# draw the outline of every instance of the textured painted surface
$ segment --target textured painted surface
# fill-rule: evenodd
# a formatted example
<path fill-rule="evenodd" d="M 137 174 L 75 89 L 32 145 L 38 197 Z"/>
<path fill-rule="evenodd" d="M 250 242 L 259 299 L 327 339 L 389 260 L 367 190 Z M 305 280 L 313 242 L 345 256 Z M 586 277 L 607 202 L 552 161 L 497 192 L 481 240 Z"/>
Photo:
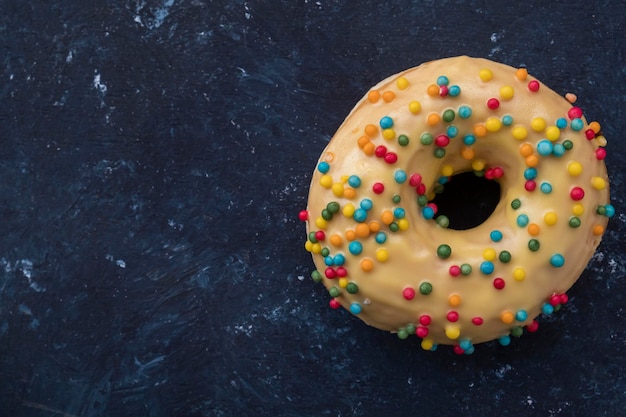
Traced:
<path fill-rule="evenodd" d="M 565 416 L 620 415 L 626 384 L 622 368 L 626 357 L 625 292 L 626 258 L 620 236 L 624 229 L 623 137 L 626 63 L 623 44 L 626 7 L 618 2 L 568 2 L 564 4 L 507 6 L 481 2 L 390 2 L 150 0 L 142 1 L 58 2 L 0 1 L 0 138 L 0 414 L 16 416 L 243 416 L 512 415 Z M 357 100 L 379 79 L 427 60 L 459 54 L 482 56 L 516 66 L 523 65 L 558 92 L 575 92 L 588 117 L 601 121 L 608 140 L 613 203 L 618 212 L 589 268 L 570 293 L 571 301 L 562 312 L 542 321 L 538 334 L 515 340 L 509 348 L 483 344 L 471 357 L 457 357 L 449 350 L 422 352 L 415 338 L 405 341 L 368 327 L 345 312 L 330 311 L 326 292 L 307 278 L 313 263 L 302 247 L 304 228 L 296 216 L 305 205 L 310 175 L 321 150 Z"/>

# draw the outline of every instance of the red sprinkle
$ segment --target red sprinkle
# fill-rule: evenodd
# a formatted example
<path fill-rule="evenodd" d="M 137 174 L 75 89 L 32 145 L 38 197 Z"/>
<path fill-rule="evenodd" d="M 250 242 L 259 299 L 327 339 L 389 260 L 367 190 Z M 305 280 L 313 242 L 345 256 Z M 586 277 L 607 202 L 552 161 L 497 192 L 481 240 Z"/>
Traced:
<path fill-rule="evenodd" d="M 458 277 L 461 273 L 461 270 L 459 266 L 454 265 L 449 268 L 449 274 L 454 277 Z"/>
<path fill-rule="evenodd" d="M 419 322 L 422 326 L 426 326 L 430 325 L 432 320 L 430 316 L 426 314 L 424 314 L 419 317 Z"/>
<path fill-rule="evenodd" d="M 461 347 L 460 345 L 456 345 L 453 347 L 454 353 L 458 354 L 456 355 L 461 355 L 465 353 L 465 352 Z"/>
<path fill-rule="evenodd" d="M 387 153 L 387 149 L 385 146 L 381 145 L 380 145 L 375 148 L 375 155 L 380 158 L 384 157 Z"/>
<path fill-rule="evenodd" d="M 603 148 L 598 148 L 595 152 L 596 158 L 599 160 L 603 160 L 605 159 L 607 154 L 605 149 Z"/>
<path fill-rule="evenodd" d="M 337 273 L 333 268 L 329 267 L 325 269 L 325 276 L 329 279 L 333 279 L 337 277 Z"/>
<path fill-rule="evenodd" d="M 492 180 L 495 178 L 493 169 L 491 168 L 487 168 L 484 174 L 485 179 Z"/>
<path fill-rule="evenodd" d="M 539 324 L 536 320 L 533 320 L 531 323 L 526 326 L 527 331 L 533 333 L 531 332 L 535 332 L 538 330 Z"/>
<path fill-rule="evenodd" d="M 423 326 L 418 326 L 416 329 L 416 335 L 421 338 L 422 338 L 426 337 L 429 333 L 429 331 L 427 327 Z"/>
<path fill-rule="evenodd" d="M 578 107 L 572 107 L 568 112 L 568 116 L 570 119 L 581 118 L 583 114 L 582 109 Z"/>
<path fill-rule="evenodd" d="M 549 300 L 550 305 L 555 306 L 559 305 L 560 303 L 560 296 L 556 294 L 555 294 L 551 296 Z"/>
<path fill-rule="evenodd" d="M 378 182 L 372 186 L 372 189 L 375 194 L 381 194 L 384 190 L 384 186 L 382 183 Z"/>
<path fill-rule="evenodd" d="M 455 311 L 451 311 L 449 312 L 448 312 L 446 317 L 449 322 L 454 322 L 458 321 L 459 317 L 459 314 Z"/>
<path fill-rule="evenodd" d="M 345 267 L 341 267 L 341 266 L 336 269 L 336 273 L 338 277 L 346 277 L 347 275 L 347 271 Z"/>
<path fill-rule="evenodd" d="M 415 296 L 416 293 L 414 289 L 410 287 L 406 287 L 408 288 L 404 288 L 402 292 L 403 297 L 407 300 L 412 300 Z"/>
<path fill-rule="evenodd" d="M 588 140 L 591 140 L 595 138 L 595 133 L 592 129 L 588 129 L 585 131 L 585 135 Z"/>
<path fill-rule="evenodd" d="M 505 283 L 504 279 L 500 278 L 495 278 L 493 282 L 493 286 L 498 290 L 501 290 L 505 287 Z"/>
<path fill-rule="evenodd" d="M 444 135 L 440 135 L 435 138 L 435 145 L 439 147 L 446 147 L 450 142 L 450 140 L 448 136 Z"/>
<path fill-rule="evenodd" d="M 422 183 L 417 186 L 416 191 L 418 195 L 424 195 L 426 192 L 426 188 L 425 184 Z"/>
<path fill-rule="evenodd" d="M 494 168 L 493 169 L 493 174 L 496 179 L 501 178 L 504 176 L 504 170 L 502 167 L 498 166 Z"/>
<path fill-rule="evenodd" d="M 299 212 L 298 216 L 299 220 L 303 221 L 303 222 L 308 220 L 308 212 L 307 210 L 303 210 Z"/>
<path fill-rule="evenodd" d="M 532 192 L 533 191 L 536 189 L 536 182 L 533 180 L 527 180 L 525 183 L 524 188 L 525 186 L 526 191 Z"/>
<path fill-rule="evenodd" d="M 533 92 L 537 92 L 539 90 L 540 86 L 539 82 L 535 80 L 533 80 L 528 83 L 528 89 Z"/>
<path fill-rule="evenodd" d="M 440 89 L 439 93 L 441 97 L 443 97 L 447 96 L 449 92 L 449 88 L 447 86 L 443 85 L 439 87 L 441 88 Z"/>
<path fill-rule="evenodd" d="M 495 110 L 499 108 L 500 104 L 499 100 L 495 98 L 489 98 L 487 102 L 487 107 L 492 110 Z"/>
<path fill-rule="evenodd" d="M 475 317 L 473 318 L 472 319 L 472 323 L 477 326 L 479 326 L 483 324 L 484 322 L 483 318 L 479 317 Z"/>
<path fill-rule="evenodd" d="M 565 304 L 567 303 L 569 298 L 568 298 L 567 294 L 561 294 L 560 297 L 560 302 L 561 304 Z"/>
<path fill-rule="evenodd" d="M 337 300 L 338 299 L 332 298 L 329 302 L 329 304 L 330 308 L 334 309 L 338 309 L 341 305 L 340 304 Z"/>
<path fill-rule="evenodd" d="M 420 174 L 414 173 L 413 175 L 412 173 L 409 179 L 409 185 L 413 187 L 416 187 L 420 185 L 422 180 L 422 176 Z"/>
<path fill-rule="evenodd" d="M 571 189 L 570 194 L 570 198 L 575 201 L 579 201 L 583 199 L 585 194 L 583 189 L 580 187 L 575 187 Z"/>
<path fill-rule="evenodd" d="M 434 214 L 437 214 L 438 210 L 438 208 L 436 204 L 431 202 L 427 204 L 427 207 L 429 207 L 433 210 Z"/>
<path fill-rule="evenodd" d="M 325 235 L 324 231 L 317 231 L 316 233 L 315 231 L 315 236 L 316 240 L 321 241 L 323 241 L 325 239 Z"/>
<path fill-rule="evenodd" d="M 392 152 L 388 152 L 388 153 L 384 155 L 384 159 L 386 163 L 390 164 L 394 164 L 397 160 L 398 158 L 397 154 L 396 154 Z"/>

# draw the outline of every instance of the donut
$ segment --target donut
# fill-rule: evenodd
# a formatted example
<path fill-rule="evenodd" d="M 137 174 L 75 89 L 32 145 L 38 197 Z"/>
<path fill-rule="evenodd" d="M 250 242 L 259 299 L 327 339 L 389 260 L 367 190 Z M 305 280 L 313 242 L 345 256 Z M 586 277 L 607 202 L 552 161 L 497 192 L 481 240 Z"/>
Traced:
<path fill-rule="evenodd" d="M 327 288 L 330 308 L 346 310 L 370 326 L 397 334 L 401 340 L 413 335 L 424 350 L 434 350 L 440 345 L 450 345 L 457 354 L 471 354 L 477 344 L 496 340 L 505 347 L 515 338 L 538 329 L 538 320 L 559 310 L 568 300 L 567 292 L 587 267 L 615 210 L 609 199 L 609 181 L 605 165 L 606 141 L 598 122 L 588 123 L 573 94 L 559 95 L 529 74 L 526 68 L 516 68 L 485 59 L 460 56 L 431 61 L 389 77 L 370 89 L 352 110 L 323 151 L 313 172 L 306 209 L 299 212 L 299 218 L 306 223 L 305 249 L 311 253 L 315 267 L 310 277 Z"/>

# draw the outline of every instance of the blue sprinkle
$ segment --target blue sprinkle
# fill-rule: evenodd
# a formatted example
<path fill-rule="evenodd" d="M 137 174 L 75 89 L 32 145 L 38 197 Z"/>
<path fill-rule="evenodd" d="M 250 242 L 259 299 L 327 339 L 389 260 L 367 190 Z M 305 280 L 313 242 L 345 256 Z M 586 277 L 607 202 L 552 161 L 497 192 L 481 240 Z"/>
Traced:
<path fill-rule="evenodd" d="M 470 107 L 465 105 L 460 107 L 459 107 L 458 111 L 459 117 L 461 117 L 463 119 L 467 119 L 472 116 L 472 111 Z"/>
<path fill-rule="evenodd" d="M 510 345 L 511 341 L 511 339 L 509 335 L 507 335 L 499 338 L 498 340 L 500 344 L 500 345 L 505 346 L 505 347 Z"/>
<path fill-rule="evenodd" d="M 528 313 L 524 310 L 519 310 L 516 314 L 516 320 L 521 322 L 525 321 L 528 317 Z"/>
<path fill-rule="evenodd" d="M 455 126 L 449 126 L 447 129 L 447 135 L 449 138 L 453 138 L 457 136 L 458 134 L 458 128 Z"/>
<path fill-rule="evenodd" d="M 330 166 L 327 162 L 323 161 L 318 164 L 318 171 L 324 174 L 328 172 L 330 168 Z"/>
<path fill-rule="evenodd" d="M 349 185 L 354 188 L 358 188 L 361 184 L 361 181 L 359 177 L 355 175 L 353 175 L 349 177 L 348 182 Z"/>
<path fill-rule="evenodd" d="M 605 208 L 605 216 L 611 218 L 609 217 L 613 217 L 615 213 L 615 208 L 610 204 L 608 204 L 604 206 Z"/>
<path fill-rule="evenodd" d="M 564 118 L 560 118 L 556 120 L 556 126 L 560 129 L 565 129 L 567 126 L 567 120 Z"/>
<path fill-rule="evenodd" d="M 472 344 L 470 340 L 468 339 L 464 339 L 460 341 L 459 346 L 465 351 L 466 351 L 472 347 Z"/>
<path fill-rule="evenodd" d="M 364 222 L 367 218 L 367 212 L 366 210 L 362 208 L 357 208 L 359 209 L 356 209 L 353 215 L 354 220 L 360 223 Z"/>
<path fill-rule="evenodd" d="M 388 129 L 392 127 L 393 125 L 393 121 L 390 117 L 386 116 L 385 116 L 380 119 L 380 127 L 383 129 Z"/>
<path fill-rule="evenodd" d="M 550 263 L 553 267 L 558 268 L 562 267 L 565 263 L 565 258 L 560 254 L 554 254 L 550 259 Z"/>
<path fill-rule="evenodd" d="M 583 129 L 584 125 L 583 121 L 579 118 L 576 118 L 572 120 L 570 124 L 571 129 L 575 131 L 579 131 Z"/>
<path fill-rule="evenodd" d="M 332 266 L 333 264 L 333 257 L 329 255 L 324 258 L 324 262 L 326 266 Z"/>
<path fill-rule="evenodd" d="M 529 217 L 525 214 L 520 214 L 517 218 L 516 222 L 519 227 L 525 227 L 528 225 L 529 221 Z"/>
<path fill-rule="evenodd" d="M 333 259 L 333 262 L 334 266 L 340 266 L 344 265 L 345 261 L 345 256 L 342 254 L 336 254 Z"/>
<path fill-rule="evenodd" d="M 458 96 L 461 92 L 461 88 L 457 85 L 453 85 L 449 87 L 449 89 L 448 94 L 453 97 L 454 97 Z"/>
<path fill-rule="evenodd" d="M 510 126 L 512 125 L 514 120 L 512 116 L 510 115 L 504 115 L 502 118 L 502 122 L 504 126 Z"/>
<path fill-rule="evenodd" d="M 537 176 L 537 170 L 534 168 L 526 168 L 524 172 L 524 178 L 527 180 L 532 180 L 536 178 Z"/>
<path fill-rule="evenodd" d="M 542 307 L 542 313 L 546 315 L 550 315 L 554 312 L 554 308 L 551 304 L 547 303 L 543 303 L 545 304 Z"/>
<path fill-rule="evenodd" d="M 446 184 L 449 180 L 449 177 L 444 176 L 440 176 L 438 180 L 438 183 L 442 185 Z"/>
<path fill-rule="evenodd" d="M 427 206 L 422 209 L 422 214 L 424 218 L 428 220 L 433 218 L 435 213 L 433 209 L 432 208 Z"/>
<path fill-rule="evenodd" d="M 502 240 L 503 236 L 502 232 L 498 230 L 494 230 L 490 233 L 490 237 L 493 242 L 498 242 Z"/>
<path fill-rule="evenodd" d="M 442 86 L 447 86 L 449 83 L 449 79 L 445 76 L 439 76 L 437 79 L 437 85 Z"/>
<path fill-rule="evenodd" d="M 469 134 L 464 137 L 463 141 L 465 145 L 469 146 L 473 145 L 476 141 L 476 137 L 473 135 Z"/>
<path fill-rule="evenodd" d="M 360 208 L 361 208 L 366 211 L 372 210 L 373 204 L 372 200 L 365 198 L 360 202 Z"/>
<path fill-rule="evenodd" d="M 542 156 L 547 156 L 552 154 L 553 148 L 553 144 L 548 140 L 542 140 L 537 143 L 537 152 Z"/>
<path fill-rule="evenodd" d="M 464 352 L 466 355 L 470 355 L 474 353 L 475 349 L 473 345 L 468 348 L 469 349 L 464 350 Z"/>
<path fill-rule="evenodd" d="M 376 242 L 380 244 L 385 243 L 387 239 L 387 237 L 385 233 L 383 232 L 378 232 L 375 237 Z"/>
<path fill-rule="evenodd" d="M 395 181 L 400 184 L 404 183 L 407 179 L 407 175 L 405 171 L 400 169 L 399 169 L 395 171 L 394 176 Z"/>
<path fill-rule="evenodd" d="M 399 207 L 398 207 L 394 209 L 393 213 L 395 218 L 400 219 L 404 218 L 405 216 L 405 211 L 403 208 Z"/>
<path fill-rule="evenodd" d="M 361 243 L 357 241 L 353 241 L 349 244 L 348 248 L 351 254 L 354 255 L 358 255 L 362 253 L 363 248 Z"/>
<path fill-rule="evenodd" d="M 546 194 L 550 194 L 552 191 L 552 186 L 550 183 L 546 182 L 542 182 L 540 185 L 540 189 L 542 193 Z"/>
<path fill-rule="evenodd" d="M 480 266 L 480 270 L 483 274 L 488 275 L 492 274 L 493 273 L 495 268 L 493 263 L 489 261 L 483 261 Z"/>
<path fill-rule="evenodd" d="M 563 156 L 566 151 L 565 147 L 561 144 L 554 144 L 552 154 L 557 157 L 559 157 Z"/>
<path fill-rule="evenodd" d="M 350 310 L 352 314 L 358 315 L 362 310 L 362 308 L 360 304 L 355 302 L 350 305 Z"/>

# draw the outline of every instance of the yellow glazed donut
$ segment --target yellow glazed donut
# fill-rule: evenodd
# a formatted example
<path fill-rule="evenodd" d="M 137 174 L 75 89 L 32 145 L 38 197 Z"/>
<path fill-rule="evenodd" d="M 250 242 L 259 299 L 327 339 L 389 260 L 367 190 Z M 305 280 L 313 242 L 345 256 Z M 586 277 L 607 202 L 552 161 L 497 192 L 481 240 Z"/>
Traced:
<path fill-rule="evenodd" d="M 609 202 L 609 182 L 604 162 L 606 141 L 597 122 L 587 123 L 582 111 L 535 79 L 523 68 L 517 69 L 488 60 L 463 56 L 432 61 L 389 77 L 371 89 L 348 116 L 322 154 L 313 175 L 307 208 L 299 213 L 307 228 L 306 250 L 312 253 L 316 268 L 311 277 L 329 290 L 331 308 L 342 306 L 371 326 L 397 333 L 401 339 L 416 334 L 425 350 L 434 350 L 439 344 L 452 345 L 458 354 L 472 354 L 475 344 L 495 340 L 507 346 L 513 337 L 537 330 L 537 316 L 551 314 L 567 301 L 566 292 L 579 277 L 600 242 L 608 220 L 616 212 Z M 453 225 L 463 221 L 465 206 L 485 211 L 479 198 L 452 199 L 452 213 L 443 213 L 437 199 L 468 175 L 477 179 L 479 188 L 495 185 L 496 201 L 479 222 L 463 227 Z M 453 194 L 467 195 L 464 189 L 457 187 Z"/>

